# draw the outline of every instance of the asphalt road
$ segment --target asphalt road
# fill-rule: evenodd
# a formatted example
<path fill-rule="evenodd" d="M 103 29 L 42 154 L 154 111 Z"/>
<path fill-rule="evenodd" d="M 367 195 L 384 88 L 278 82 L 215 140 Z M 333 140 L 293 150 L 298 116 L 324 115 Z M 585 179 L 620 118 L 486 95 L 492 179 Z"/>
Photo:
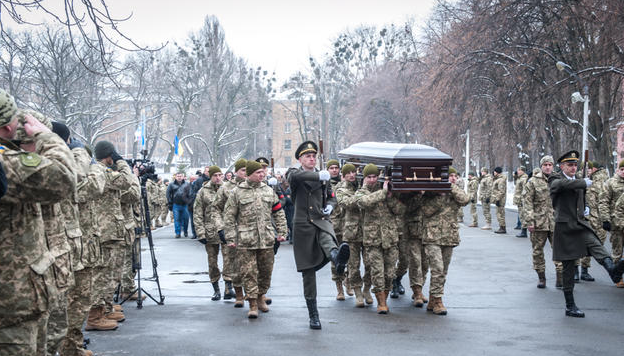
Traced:
<path fill-rule="evenodd" d="M 124 303 L 126 321 L 114 332 L 86 332 L 91 341 L 90 348 L 98 355 L 170 356 L 213 355 L 470 355 L 611 355 L 622 354 L 624 331 L 621 321 L 624 314 L 624 289 L 615 288 L 602 268 L 594 260 L 590 271 L 597 281 L 577 283 L 575 291 L 577 304 L 587 315 L 583 320 L 565 317 L 562 291 L 554 288 L 554 266 L 550 262 L 550 247 L 546 248 L 548 288 L 541 290 L 536 288 L 537 277 L 532 268 L 530 240 L 514 237 L 516 212 L 507 211 L 508 234 L 503 235 L 468 227 L 469 215 L 466 209 L 466 223 L 460 227 L 461 245 L 455 249 L 447 281 L 444 302 L 448 310 L 448 316 L 436 316 L 410 304 L 410 291 L 398 299 L 389 299 L 390 314 L 376 315 L 376 304 L 362 309 L 354 308 L 354 297 L 347 297 L 347 301 L 335 301 L 335 289 L 328 266 L 317 274 L 319 293 L 318 301 L 323 331 L 310 330 L 300 277 L 295 268 L 291 245 L 282 245 L 276 258 L 271 290 L 267 293 L 274 301 L 269 312 L 252 321 L 246 318 L 247 307 L 235 310 L 232 301 L 211 302 L 212 288 L 208 280 L 206 254 L 202 244 L 190 239 L 174 239 L 171 225 L 154 232 L 155 251 L 165 304 L 160 306 L 148 299 L 141 310 L 134 304 Z M 144 280 L 143 287 L 150 293 L 155 292 L 155 283 Z M 143 251 L 144 267 L 149 258 L 148 251 Z M 143 273 L 151 277 L 151 265 Z M 403 278 L 403 285 L 408 285 L 407 276 Z"/>

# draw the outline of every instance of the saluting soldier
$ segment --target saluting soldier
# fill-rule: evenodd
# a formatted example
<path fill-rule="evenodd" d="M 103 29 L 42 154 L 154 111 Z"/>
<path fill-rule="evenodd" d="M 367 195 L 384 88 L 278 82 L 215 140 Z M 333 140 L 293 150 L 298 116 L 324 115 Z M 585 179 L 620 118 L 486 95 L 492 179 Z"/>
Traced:
<path fill-rule="evenodd" d="M 527 228 L 526 221 L 524 221 L 524 217 L 522 201 L 522 193 L 525 185 L 528 179 L 528 175 L 526 173 L 526 167 L 520 166 L 517 170 L 517 178 L 515 183 L 515 187 L 513 200 L 513 204 L 517 206 L 518 210 L 518 221 L 519 223 L 516 229 L 521 229 L 521 232 L 515 237 L 523 238 L 528 237 L 527 232 Z"/>
<path fill-rule="evenodd" d="M 496 167 L 493 172 L 494 176 L 493 186 L 491 200 L 496 206 L 497 220 L 499 224 L 499 229 L 494 233 L 501 234 L 506 234 L 505 208 L 507 189 L 507 181 L 506 177 L 502 173 L 502 167 Z"/>
<path fill-rule="evenodd" d="M 481 174 L 479 186 L 479 199 L 482 204 L 482 209 L 486 224 L 480 229 L 487 230 L 491 230 L 492 219 L 491 216 L 491 203 L 492 189 L 493 183 L 492 176 L 488 174 L 489 170 L 484 166 L 481 170 Z"/>
<path fill-rule="evenodd" d="M 472 218 L 472 222 L 468 227 L 478 227 L 478 223 L 477 206 L 478 195 L 479 181 L 474 172 L 469 172 L 468 190 L 468 194 L 470 199 L 470 210 Z"/>
<path fill-rule="evenodd" d="M 620 196 L 624 195 L 624 159 L 619 164 L 614 176 L 605 182 L 600 197 L 600 202 L 599 211 L 602 221 L 603 229 L 610 232 L 610 238 L 612 249 L 611 255 L 614 261 L 618 261 L 622 258 L 624 233 L 624 226 L 619 226 L 614 223 L 617 218 L 615 215 L 615 205 Z M 620 281 L 617 285 L 618 288 L 624 288 L 624 281 Z"/>
<path fill-rule="evenodd" d="M 300 168 L 291 168 L 287 171 L 286 176 L 291 188 L 293 203 L 295 207 L 293 229 L 292 233 L 296 266 L 298 271 L 302 273 L 305 299 L 309 314 L 310 328 L 315 329 L 321 329 L 316 299 L 316 271 L 323 267 L 330 260 L 336 264 L 336 270 L 338 274 L 342 274 L 349 258 L 349 245 L 343 242 L 338 248 L 337 242 L 331 221 L 329 217 L 336 203 L 335 197 L 327 183 L 330 179 L 329 171 L 317 171 L 316 168 L 318 147 L 313 141 L 305 141 L 296 149 L 295 156 L 301 166 Z M 323 207 L 323 202 L 327 203 Z"/>

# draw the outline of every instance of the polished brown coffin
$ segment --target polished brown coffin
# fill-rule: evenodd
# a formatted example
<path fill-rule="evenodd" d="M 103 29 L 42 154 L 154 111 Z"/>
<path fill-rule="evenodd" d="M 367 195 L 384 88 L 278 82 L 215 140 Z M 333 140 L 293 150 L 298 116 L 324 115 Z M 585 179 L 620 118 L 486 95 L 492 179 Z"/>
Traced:
<path fill-rule="evenodd" d="M 337 154 L 343 164 L 350 163 L 355 165 L 358 169 L 358 177 L 362 179 L 361 172 L 364 166 L 369 163 L 375 164 L 383 171 L 379 180 L 390 179 L 392 191 L 403 191 L 407 192 L 420 191 L 448 192 L 452 188 L 448 178 L 448 172 L 452 162 L 452 157 L 433 147 L 419 144 L 388 143 L 378 142 L 361 142 L 350 146 Z"/>

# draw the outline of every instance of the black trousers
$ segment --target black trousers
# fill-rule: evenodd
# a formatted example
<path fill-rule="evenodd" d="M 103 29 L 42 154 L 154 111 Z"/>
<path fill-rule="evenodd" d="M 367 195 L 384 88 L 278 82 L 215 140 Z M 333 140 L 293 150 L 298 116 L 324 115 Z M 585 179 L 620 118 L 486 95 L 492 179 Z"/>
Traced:
<path fill-rule="evenodd" d="M 305 299 L 316 299 L 317 295 L 316 278 L 316 271 L 313 267 L 312 269 L 303 270 L 302 272 L 304 295 Z M 331 235 L 324 231 L 319 231 L 319 243 L 325 255 L 326 256 L 330 256 L 330 251 L 338 247 L 334 239 Z"/>
<path fill-rule="evenodd" d="M 585 234 L 584 241 L 588 254 L 599 262 L 610 256 L 606 248 L 602 245 L 597 237 L 593 234 Z M 572 292 L 574 288 L 574 275 L 576 267 L 574 263 L 578 260 L 566 260 L 562 262 L 563 267 L 562 275 L 563 291 Z"/>

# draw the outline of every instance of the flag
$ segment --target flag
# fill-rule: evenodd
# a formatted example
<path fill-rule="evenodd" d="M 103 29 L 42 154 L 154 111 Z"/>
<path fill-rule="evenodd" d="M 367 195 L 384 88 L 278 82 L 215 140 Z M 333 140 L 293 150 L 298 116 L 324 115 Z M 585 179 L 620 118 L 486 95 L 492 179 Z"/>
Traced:
<path fill-rule="evenodd" d="M 174 154 L 177 155 L 178 155 L 179 145 L 179 140 L 177 134 L 174 139 Z"/>

